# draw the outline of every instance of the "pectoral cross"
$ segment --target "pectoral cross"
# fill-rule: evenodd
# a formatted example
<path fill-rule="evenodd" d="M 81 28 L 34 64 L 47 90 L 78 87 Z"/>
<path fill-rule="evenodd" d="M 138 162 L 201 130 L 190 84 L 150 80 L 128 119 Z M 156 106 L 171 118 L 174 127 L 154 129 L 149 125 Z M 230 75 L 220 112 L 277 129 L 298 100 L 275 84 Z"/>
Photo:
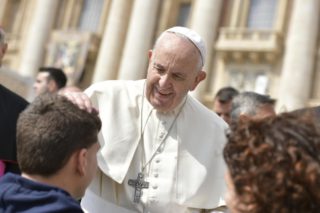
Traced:
<path fill-rule="evenodd" d="M 137 178 L 138 179 L 130 179 L 128 180 L 128 184 L 133 187 L 134 187 L 134 201 L 135 203 L 139 203 L 142 195 L 142 189 L 145 188 L 149 188 L 149 182 L 143 181 L 144 177 L 143 173 L 139 172 Z"/>

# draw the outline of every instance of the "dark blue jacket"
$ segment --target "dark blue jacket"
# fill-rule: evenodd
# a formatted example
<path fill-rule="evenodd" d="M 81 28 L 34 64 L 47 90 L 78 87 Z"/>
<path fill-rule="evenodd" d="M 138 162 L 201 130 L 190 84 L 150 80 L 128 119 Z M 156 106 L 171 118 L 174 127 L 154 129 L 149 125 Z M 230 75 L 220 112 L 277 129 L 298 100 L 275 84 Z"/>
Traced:
<path fill-rule="evenodd" d="M 15 174 L 7 173 L 0 180 L 0 213 L 68 213 L 83 213 L 79 203 L 75 199 L 71 197 L 69 193 L 63 190 L 56 187 L 51 186 L 40 183 L 27 179 Z"/>

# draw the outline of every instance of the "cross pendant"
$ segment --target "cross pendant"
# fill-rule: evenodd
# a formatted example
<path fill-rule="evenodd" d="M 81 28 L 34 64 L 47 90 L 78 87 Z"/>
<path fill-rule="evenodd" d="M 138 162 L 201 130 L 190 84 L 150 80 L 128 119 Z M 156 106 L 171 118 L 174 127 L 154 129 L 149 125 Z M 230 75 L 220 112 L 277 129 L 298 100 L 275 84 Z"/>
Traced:
<path fill-rule="evenodd" d="M 137 178 L 138 179 L 130 179 L 128 180 L 128 184 L 133 187 L 134 187 L 134 200 L 132 200 L 136 203 L 139 203 L 142 195 L 142 189 L 145 188 L 149 188 L 149 182 L 144 181 L 144 177 L 143 173 L 139 172 Z"/>

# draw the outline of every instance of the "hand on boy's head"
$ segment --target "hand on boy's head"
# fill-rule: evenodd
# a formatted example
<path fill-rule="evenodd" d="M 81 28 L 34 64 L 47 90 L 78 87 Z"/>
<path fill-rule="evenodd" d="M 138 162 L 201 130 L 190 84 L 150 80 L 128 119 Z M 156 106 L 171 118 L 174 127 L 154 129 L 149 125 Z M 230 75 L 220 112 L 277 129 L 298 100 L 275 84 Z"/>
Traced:
<path fill-rule="evenodd" d="M 82 92 L 61 92 L 63 93 L 59 93 L 59 94 L 64 96 L 69 100 L 80 108 L 80 109 L 85 110 L 90 113 L 94 113 L 97 114 L 100 112 L 94 107 L 93 107 L 89 97 L 84 93 Z"/>

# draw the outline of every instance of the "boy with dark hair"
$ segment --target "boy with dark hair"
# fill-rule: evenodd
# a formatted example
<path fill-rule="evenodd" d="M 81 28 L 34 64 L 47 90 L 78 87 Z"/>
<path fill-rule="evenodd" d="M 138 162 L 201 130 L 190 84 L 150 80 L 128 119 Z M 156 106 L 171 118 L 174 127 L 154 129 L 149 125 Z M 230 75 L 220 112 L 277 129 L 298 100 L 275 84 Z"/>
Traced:
<path fill-rule="evenodd" d="M 79 212 L 83 212 L 79 204 L 76 199 L 81 198 L 92 179 L 95 174 L 97 165 L 96 154 L 99 148 L 97 141 L 97 135 L 101 127 L 101 122 L 96 113 L 90 113 L 80 109 L 64 97 L 56 95 L 45 94 L 40 96 L 24 111 L 20 114 L 17 124 L 17 154 L 22 176 L 9 173 L 2 177 L 0 181 L 0 212 Z"/>

